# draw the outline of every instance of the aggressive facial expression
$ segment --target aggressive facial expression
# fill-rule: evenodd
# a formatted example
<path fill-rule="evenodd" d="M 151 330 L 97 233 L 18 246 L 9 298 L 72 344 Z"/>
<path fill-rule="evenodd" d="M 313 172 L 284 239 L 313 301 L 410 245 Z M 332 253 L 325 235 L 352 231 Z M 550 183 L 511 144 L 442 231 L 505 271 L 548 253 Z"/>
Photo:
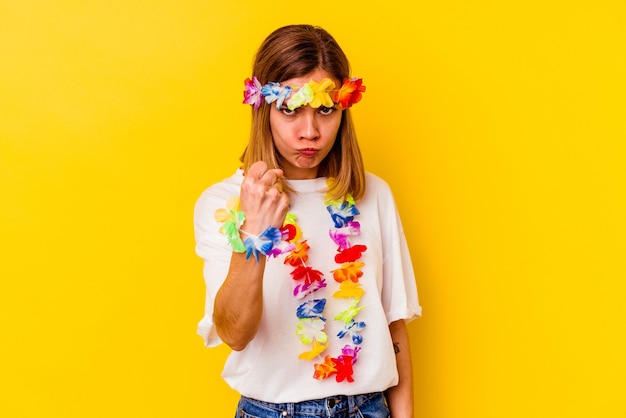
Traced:
<path fill-rule="evenodd" d="M 307 105 L 291 110 L 286 107 L 286 100 L 280 110 L 273 105 L 270 112 L 270 126 L 274 144 L 280 156 L 281 164 L 285 177 L 289 179 L 309 179 L 318 177 L 318 169 L 320 164 L 328 154 L 334 145 L 341 122 L 342 111 L 340 106 L 313 108 Z M 301 86 L 312 80 L 319 82 L 325 78 L 333 79 L 327 72 L 318 69 L 304 76 L 284 81 L 281 85 Z M 338 85 L 337 80 L 332 80 Z"/>

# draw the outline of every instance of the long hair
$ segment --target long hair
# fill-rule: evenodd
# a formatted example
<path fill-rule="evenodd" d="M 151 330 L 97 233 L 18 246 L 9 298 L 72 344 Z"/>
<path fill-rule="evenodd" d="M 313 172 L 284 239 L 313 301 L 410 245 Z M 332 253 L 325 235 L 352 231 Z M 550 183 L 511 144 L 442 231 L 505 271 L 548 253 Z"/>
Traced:
<path fill-rule="evenodd" d="M 254 59 L 253 72 L 262 85 L 269 82 L 286 80 L 304 76 L 319 68 L 340 81 L 350 77 L 350 67 L 348 59 L 334 38 L 322 28 L 309 25 L 289 25 L 276 30 L 267 37 L 261 45 Z M 328 194 L 334 199 L 344 198 L 350 193 L 356 201 L 361 198 L 365 191 L 365 172 L 363 162 L 349 108 L 342 111 L 342 117 L 336 140 L 330 152 L 319 166 L 318 175 L 335 178 L 335 183 L 329 187 Z M 271 133 L 269 119 L 271 110 L 269 105 L 262 105 L 252 112 L 251 132 L 249 142 L 241 157 L 245 171 L 256 161 L 265 161 L 269 168 L 280 168 L 280 157 L 275 148 Z"/>

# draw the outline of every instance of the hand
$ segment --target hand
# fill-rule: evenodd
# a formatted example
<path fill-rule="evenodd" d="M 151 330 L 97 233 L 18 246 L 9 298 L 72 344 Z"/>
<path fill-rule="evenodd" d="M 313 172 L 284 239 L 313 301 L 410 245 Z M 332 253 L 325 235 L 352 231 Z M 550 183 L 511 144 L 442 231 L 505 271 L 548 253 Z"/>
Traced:
<path fill-rule="evenodd" d="M 271 226 L 279 228 L 282 226 L 289 207 L 290 200 L 287 194 L 283 192 L 282 184 L 279 180 L 283 177 L 283 172 L 279 169 L 268 169 L 267 164 L 262 161 L 254 163 L 247 171 L 241 186 L 240 201 L 240 210 L 244 212 L 246 219 L 241 228 L 249 234 L 257 235 L 264 231 L 267 227 Z"/>

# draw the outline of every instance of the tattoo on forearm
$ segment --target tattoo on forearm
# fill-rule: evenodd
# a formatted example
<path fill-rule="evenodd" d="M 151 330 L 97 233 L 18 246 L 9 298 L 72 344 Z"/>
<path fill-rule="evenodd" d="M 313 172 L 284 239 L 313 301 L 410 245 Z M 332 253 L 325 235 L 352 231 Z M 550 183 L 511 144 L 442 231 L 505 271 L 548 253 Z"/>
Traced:
<path fill-rule="evenodd" d="M 395 354 L 398 354 L 400 352 L 399 343 L 395 342 L 393 343 L 394 349 Z"/>

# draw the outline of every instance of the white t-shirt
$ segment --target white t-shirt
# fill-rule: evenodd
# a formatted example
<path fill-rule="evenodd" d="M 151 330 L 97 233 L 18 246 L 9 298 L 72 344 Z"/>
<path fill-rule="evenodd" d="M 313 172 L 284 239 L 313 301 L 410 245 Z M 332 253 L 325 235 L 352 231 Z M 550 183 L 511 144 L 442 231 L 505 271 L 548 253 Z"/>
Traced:
<path fill-rule="evenodd" d="M 349 306 L 349 301 L 332 297 L 339 287 L 331 272 L 339 266 L 334 259 L 338 248 L 328 235 L 333 223 L 324 201 L 326 179 L 290 180 L 289 184 L 298 193 L 291 196 L 290 208 L 309 246 L 307 265 L 323 273 L 328 287 L 315 292 L 315 298 L 326 298 L 325 317 L 329 346 L 319 357 L 309 361 L 298 359 L 299 354 L 310 349 L 302 343 L 296 332 L 297 322 L 296 310 L 302 302 L 293 297 L 294 281 L 291 276 L 292 266 L 283 264 L 285 255 L 267 259 L 263 285 L 264 311 L 257 334 L 244 350 L 230 353 L 221 376 L 230 386 L 244 396 L 273 403 L 296 402 L 341 394 L 352 395 L 386 390 L 398 382 L 395 354 L 388 327 L 391 322 L 402 319 L 409 320 L 421 315 L 413 268 L 402 227 L 390 189 L 382 179 L 368 173 L 366 194 L 356 204 L 360 213 L 355 219 L 361 225 L 361 234 L 350 238 L 352 245 L 362 244 L 368 247 L 359 260 L 365 263 L 360 280 L 364 291 L 358 306 L 363 308 L 354 319 L 367 323 L 360 333 L 363 338 L 354 368 L 354 382 L 337 382 L 333 376 L 319 381 L 313 378 L 314 363 L 322 363 L 326 355 L 339 356 L 344 345 L 353 343 L 348 335 L 341 339 L 336 335 L 345 325 L 333 318 Z M 208 188 L 198 199 L 195 209 L 196 252 L 204 261 L 204 275 L 206 286 L 205 314 L 198 326 L 198 332 L 208 348 L 221 343 L 214 326 L 213 313 L 215 296 L 227 274 L 232 251 L 225 237 L 218 232 L 221 225 L 214 218 L 215 209 L 225 208 L 227 199 L 239 195 L 243 174 L 239 169 L 234 175 Z"/>

